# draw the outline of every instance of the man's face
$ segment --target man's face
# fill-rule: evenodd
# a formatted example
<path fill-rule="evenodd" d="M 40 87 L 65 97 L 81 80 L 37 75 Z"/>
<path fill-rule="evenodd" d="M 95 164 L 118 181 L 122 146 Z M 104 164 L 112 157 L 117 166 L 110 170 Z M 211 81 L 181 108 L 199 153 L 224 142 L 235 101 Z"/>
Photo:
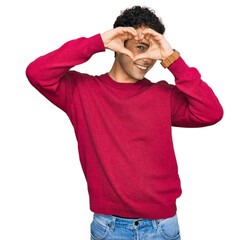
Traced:
<path fill-rule="evenodd" d="M 156 61 L 157 60 L 149 59 L 139 59 L 135 62 L 128 56 L 124 54 L 117 54 L 117 57 L 119 61 L 119 63 L 124 73 L 129 77 L 135 80 L 142 80 L 147 72 L 153 67 Z M 136 43 L 134 39 L 129 39 L 131 40 L 127 40 L 125 47 L 131 51 L 133 53 L 134 57 L 138 55 L 147 51 L 149 47 L 149 42 L 145 39 L 143 39 L 140 43 Z M 138 33 L 139 34 L 146 27 L 141 27 L 136 29 Z"/>

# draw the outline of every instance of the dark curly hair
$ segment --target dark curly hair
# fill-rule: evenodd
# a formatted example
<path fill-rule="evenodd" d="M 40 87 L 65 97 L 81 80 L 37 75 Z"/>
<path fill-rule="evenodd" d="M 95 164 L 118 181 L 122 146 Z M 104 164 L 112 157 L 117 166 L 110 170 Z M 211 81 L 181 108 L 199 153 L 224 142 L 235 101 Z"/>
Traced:
<path fill-rule="evenodd" d="M 119 27 L 134 27 L 135 29 L 141 27 L 141 26 L 145 26 L 150 28 L 161 34 L 165 33 L 165 28 L 161 20 L 156 16 L 155 11 L 147 7 L 135 6 L 131 7 L 133 8 L 127 8 L 126 10 L 122 11 L 120 16 L 118 16 L 114 24 L 114 28 Z"/>

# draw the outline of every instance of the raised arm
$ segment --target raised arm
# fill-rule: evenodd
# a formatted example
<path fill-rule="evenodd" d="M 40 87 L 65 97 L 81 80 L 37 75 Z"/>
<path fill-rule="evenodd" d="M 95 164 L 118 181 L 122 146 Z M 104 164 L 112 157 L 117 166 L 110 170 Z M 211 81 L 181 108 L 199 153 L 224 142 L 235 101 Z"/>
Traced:
<path fill-rule="evenodd" d="M 201 80 L 201 76 L 197 69 L 192 67 L 189 67 L 180 56 L 175 62 L 168 67 L 168 68 L 174 76 L 176 85 L 171 85 L 171 118 L 173 126 L 184 127 L 201 127 L 214 124 L 221 120 L 223 116 L 223 109 L 218 99 L 210 87 L 205 82 Z M 140 37 L 146 38 L 150 43 L 149 49 L 143 54 L 136 56 L 135 61 L 141 58 L 149 58 L 159 60 L 163 60 L 170 56 L 173 52 L 173 50 L 170 45 L 164 37 L 164 36 L 151 29 L 145 29 Z"/>
<path fill-rule="evenodd" d="M 171 96 L 171 117 L 173 126 L 182 127 L 202 127 L 212 125 L 220 121 L 223 116 L 223 109 L 218 99 L 211 88 L 205 82 L 201 80 L 201 75 L 197 69 L 193 67 L 189 67 L 182 58 L 179 58 L 168 68 L 174 76 L 176 85 L 172 87 Z"/>
<path fill-rule="evenodd" d="M 74 80 L 75 82 L 78 76 L 78 73 L 74 71 L 70 71 L 68 70 L 76 65 L 81 64 L 89 60 L 93 54 L 98 52 L 105 51 L 105 48 L 100 33 L 89 38 L 82 37 L 65 43 L 59 48 L 45 55 L 38 58 L 29 64 L 26 70 L 26 74 L 28 79 L 33 86 L 42 94 L 57 106 L 66 112 L 67 112 L 72 99 L 72 95 L 74 90 L 75 85 Z"/>
<path fill-rule="evenodd" d="M 73 93 L 77 82 L 81 79 L 82 75 L 75 71 L 68 71 L 76 65 L 82 64 L 90 59 L 92 55 L 98 52 L 105 51 L 106 48 L 117 52 L 121 52 L 132 57 L 132 53 L 124 47 L 124 41 L 131 38 L 136 37 L 137 33 L 134 28 L 128 27 L 119 27 L 105 32 L 104 33 L 95 35 L 89 38 L 82 37 L 68 42 L 63 45 L 58 49 L 38 58 L 27 66 L 26 73 L 27 77 L 32 85 L 42 94 L 53 103 L 67 113 L 72 100 Z"/>

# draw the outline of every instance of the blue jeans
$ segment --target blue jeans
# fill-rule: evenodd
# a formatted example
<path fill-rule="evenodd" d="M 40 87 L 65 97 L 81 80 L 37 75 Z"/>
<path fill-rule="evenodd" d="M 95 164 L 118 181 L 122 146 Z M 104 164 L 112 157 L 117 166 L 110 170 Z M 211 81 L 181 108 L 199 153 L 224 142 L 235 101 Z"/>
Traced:
<path fill-rule="evenodd" d="M 180 240 L 180 232 L 179 228 L 177 214 L 173 217 L 169 218 L 155 220 L 143 219 L 142 218 L 136 219 L 129 219 L 125 218 L 117 217 L 110 215 L 99 214 L 93 213 L 93 219 L 90 226 L 91 234 L 91 240 L 141 240 L 139 239 L 148 240 L 164 240 L 162 239 L 171 240 Z"/>

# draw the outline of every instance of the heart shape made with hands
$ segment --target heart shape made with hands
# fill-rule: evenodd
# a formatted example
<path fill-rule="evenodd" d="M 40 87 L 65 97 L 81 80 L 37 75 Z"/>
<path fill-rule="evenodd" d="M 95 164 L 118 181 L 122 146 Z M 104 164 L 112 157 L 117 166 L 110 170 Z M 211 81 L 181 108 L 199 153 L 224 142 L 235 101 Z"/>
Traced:
<path fill-rule="evenodd" d="M 135 56 L 134 55 L 128 48 L 124 47 L 122 47 L 120 52 L 127 55 L 135 62 L 140 59 L 144 59 L 163 60 L 167 57 L 173 53 L 173 51 L 170 45 L 164 37 L 163 35 L 149 28 L 144 28 L 146 29 L 139 30 L 139 33 L 136 29 L 137 35 L 138 36 L 134 36 L 134 34 L 128 34 L 127 36 L 123 36 L 122 40 L 123 44 L 125 40 L 131 40 L 131 39 L 135 40 L 135 43 L 140 43 L 145 42 L 149 44 L 149 48 L 144 52 Z"/>
<path fill-rule="evenodd" d="M 163 60 L 174 52 L 171 47 L 163 35 L 150 28 L 146 27 L 141 27 L 136 29 L 132 27 L 117 27 L 106 32 L 101 35 L 105 46 L 107 48 L 118 53 L 126 54 L 131 58 L 133 62 L 137 61 L 139 59 L 144 59 Z M 139 54 L 134 55 L 128 48 L 124 46 L 125 40 L 133 40 L 137 43 L 142 43 L 143 41 L 147 43 L 150 47 L 145 51 L 143 51 Z"/>

